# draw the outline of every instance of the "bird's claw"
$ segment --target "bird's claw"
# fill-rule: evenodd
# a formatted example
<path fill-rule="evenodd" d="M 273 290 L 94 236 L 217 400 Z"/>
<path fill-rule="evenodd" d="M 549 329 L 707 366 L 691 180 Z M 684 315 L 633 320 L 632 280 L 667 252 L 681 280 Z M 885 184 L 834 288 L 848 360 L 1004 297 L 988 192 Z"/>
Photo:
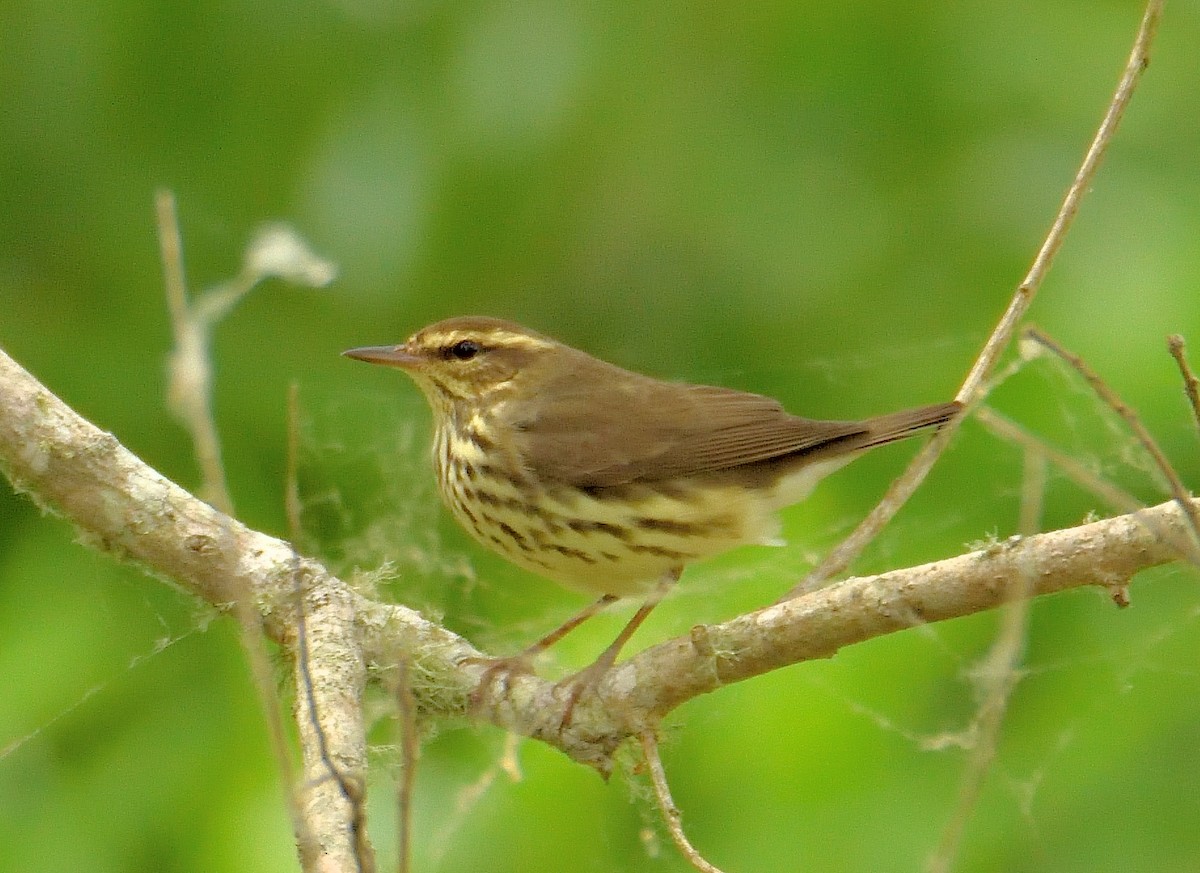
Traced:
<path fill-rule="evenodd" d="M 482 675 L 468 697 L 468 712 L 474 713 L 479 710 L 489 689 L 498 678 L 501 682 L 499 691 L 500 695 L 507 694 L 512 676 L 533 674 L 533 660 L 527 652 L 516 655 L 496 658 L 474 657 L 465 659 L 462 663 L 486 665 Z"/>

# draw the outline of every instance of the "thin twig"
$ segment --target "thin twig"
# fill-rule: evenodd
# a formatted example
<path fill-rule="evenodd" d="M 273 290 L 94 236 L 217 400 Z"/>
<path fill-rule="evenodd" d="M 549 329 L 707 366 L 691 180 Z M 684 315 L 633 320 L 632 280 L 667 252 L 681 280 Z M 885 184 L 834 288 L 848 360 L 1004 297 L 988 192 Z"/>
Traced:
<path fill-rule="evenodd" d="M 977 403 L 986 393 L 986 380 L 1010 342 L 1018 324 L 1031 303 L 1065 238 L 1084 195 L 1089 189 L 1106 150 L 1130 101 L 1141 74 L 1149 63 L 1149 52 L 1162 12 L 1162 0 L 1149 0 L 1128 61 L 1113 97 L 1051 227 L 1026 276 L 1016 290 L 1006 310 L 973 365 L 956 396 L 967 407 Z M 941 428 L 893 483 L 870 514 L 803 581 L 788 592 L 783 599 L 795 597 L 820 586 L 847 569 L 917 489 L 949 442 L 963 416 L 962 412 Z"/>
<path fill-rule="evenodd" d="M 1022 494 L 1018 530 L 1025 536 L 1032 535 L 1040 531 L 1048 476 L 1048 456 L 1039 449 L 1027 449 L 1025 453 L 1025 466 L 1022 482 Z"/>
<path fill-rule="evenodd" d="M 167 302 L 175 337 L 169 402 L 193 435 L 194 449 L 204 480 L 203 488 L 210 501 L 229 516 L 233 511 L 232 501 L 228 493 L 211 405 L 211 368 L 204 331 L 198 328 L 188 302 L 180 232 L 175 199 L 171 191 L 161 190 L 156 194 L 156 212 Z M 264 719 L 302 857 L 315 858 L 318 851 L 317 842 L 305 816 L 294 776 L 294 767 L 282 718 L 280 701 L 260 615 L 248 592 L 239 589 L 233 602 L 241 640 Z"/>
<path fill-rule="evenodd" d="M 209 353 L 210 325 L 196 314 L 196 309 L 188 300 L 182 258 L 182 247 L 174 195 L 169 190 L 160 190 L 155 199 L 165 286 L 174 339 L 169 365 L 168 406 L 191 435 L 202 481 L 200 492 L 203 497 L 227 515 L 234 515 L 234 509 L 221 457 L 221 447 L 212 410 L 212 368 Z"/>
<path fill-rule="evenodd" d="M 471 812 L 479 803 L 502 772 L 514 783 L 523 779 L 518 754 L 521 736 L 513 732 L 504 732 L 503 746 L 497 759 L 471 784 L 463 788 L 457 795 L 453 809 L 443 816 L 440 825 L 431 840 L 431 863 L 434 868 L 438 867 L 459 828 Z"/>
<path fill-rule="evenodd" d="M 1126 491 L 1100 477 L 1074 458 L 1042 440 L 988 407 L 980 407 L 976 412 L 976 421 L 999 437 L 1014 443 L 1030 451 L 1036 451 L 1061 470 L 1075 483 L 1108 503 L 1114 509 L 1133 514 L 1145 508 L 1145 504 Z M 1200 555 L 1186 531 L 1174 532 L 1144 517 L 1143 523 L 1151 533 L 1183 554 L 1192 556 L 1193 561 L 1200 559 Z M 1126 584 L 1114 584 L 1110 589 L 1110 595 L 1118 606 L 1129 606 Z"/>
<path fill-rule="evenodd" d="M 1194 563 L 1199 563 L 1196 549 L 1200 548 L 1200 513 L 1170 462 L 1137 415 L 1096 372 L 1091 369 L 1082 358 L 1072 353 L 1040 329 L 1031 327 L 1026 329 L 1025 335 L 1059 357 L 1075 369 L 1088 382 L 1099 398 L 1124 420 L 1139 442 L 1151 457 L 1167 481 L 1172 495 L 1183 511 L 1190 524 L 1194 541 L 1189 557 Z"/>
<path fill-rule="evenodd" d="M 160 255 L 164 271 L 164 285 L 173 327 L 177 330 L 186 321 L 187 305 L 186 279 L 183 265 L 182 244 L 177 215 L 176 202 L 172 191 L 160 188 L 155 197 L 157 227 L 160 246 Z"/>
<path fill-rule="evenodd" d="M 1184 390 L 1189 402 L 1198 431 L 1200 431 L 1200 380 L 1196 377 L 1187 360 L 1185 340 L 1181 335 L 1173 335 L 1168 338 L 1168 350 L 1176 361 L 1184 382 Z"/>
<path fill-rule="evenodd" d="M 1032 569 L 1028 567 L 1015 580 L 1010 601 L 1002 608 L 1001 625 L 992 649 L 978 673 L 978 681 L 983 687 L 982 701 L 967 735 L 971 740 L 967 764 L 954 810 L 927 865 L 928 873 L 951 873 L 965 829 L 978 803 L 986 777 L 996 756 L 998 740 L 1004 716 L 1021 674 L 1019 664 L 1027 635 L 1030 598 L 1034 583 Z M 1042 511 L 1047 474 L 1046 456 L 1035 447 L 1025 451 L 1020 530 L 1025 537 L 1036 533 Z"/>
<path fill-rule="evenodd" d="M 1037 451 L 1078 485 L 1107 503 L 1114 509 L 1124 512 L 1135 512 L 1145 505 L 1132 495 L 1097 475 L 1076 459 L 1065 452 L 1050 445 L 1017 424 L 989 407 L 981 406 L 974 413 L 976 421 L 998 437 L 1014 443 L 1027 451 Z"/>
<path fill-rule="evenodd" d="M 299 494 L 299 433 L 300 425 L 299 392 L 298 384 L 293 381 L 289 383 L 287 398 L 287 449 L 285 483 L 285 511 L 290 541 L 297 543 L 302 535 L 302 506 Z"/>
<path fill-rule="evenodd" d="M 187 293 L 175 199 L 169 190 L 160 190 L 155 199 L 165 286 L 174 339 L 169 365 L 168 406 L 190 433 L 201 474 L 201 496 L 227 514 L 233 515 L 233 505 L 222 461 L 222 449 L 212 410 L 213 369 L 209 352 L 213 332 L 218 323 L 263 280 L 276 276 L 301 287 L 324 287 L 336 276 L 336 266 L 314 254 L 291 228 L 282 224 L 267 225 L 254 234 L 244 253 L 242 267 L 234 278 L 191 299 Z"/>
<path fill-rule="evenodd" d="M 682 817 L 671 796 L 658 748 L 657 739 L 653 729 L 647 729 L 641 732 L 639 736 L 659 808 L 669 832 L 679 851 L 691 866 L 702 873 L 723 873 L 720 869 L 708 862 L 690 842 L 682 828 Z"/>
<path fill-rule="evenodd" d="M 401 770 L 397 785 L 398 873 L 407 873 L 411 870 L 412 802 L 419 751 L 417 716 L 417 703 L 413 693 L 407 653 L 398 657 L 395 687 L 395 694 L 400 732 Z"/>
<path fill-rule="evenodd" d="M 1146 507 L 1140 500 L 1125 490 L 1097 475 L 1073 458 L 991 409 L 980 407 L 976 412 L 976 421 L 1001 438 L 1021 446 L 1027 452 L 1035 452 L 1062 470 L 1073 482 L 1120 511 L 1134 513 Z M 1180 537 L 1147 521 L 1146 528 L 1185 554 L 1195 550 L 1187 535 Z M 1109 594 L 1118 607 L 1129 607 L 1128 585 L 1116 584 L 1109 587 Z"/>
<path fill-rule="evenodd" d="M 170 356 L 168 405 L 191 434 L 202 481 L 200 493 L 228 519 L 235 513 L 222 461 L 221 447 L 212 407 L 213 370 L 209 351 L 213 328 L 232 308 L 264 278 L 276 274 L 307 285 L 322 284 L 333 278 L 333 268 L 313 256 L 293 233 L 282 227 L 260 232 L 247 250 L 241 270 L 234 279 L 193 299 L 188 298 L 182 255 L 182 243 L 173 193 L 165 190 L 157 192 L 156 208 L 167 298 L 175 343 Z M 280 712 L 281 708 L 262 625 L 263 618 L 249 590 L 234 589 L 234 609 L 288 800 L 304 869 L 315 870 L 322 861 L 317 831 L 293 777 L 293 767 Z M 302 674 L 299 683 L 307 692 L 306 700 L 323 761 L 336 778 L 353 811 L 354 854 L 360 870 L 367 869 L 373 856 L 367 845 L 361 787 L 349 780 L 335 766 L 318 719 L 308 661 L 308 643 L 303 594 L 297 608 L 301 626 L 297 634 L 304 651 L 297 655 Z M 289 478 L 286 497 L 287 511 L 294 538 L 299 535 L 299 506 L 296 479 L 296 399 L 293 385 L 289 407 L 293 424 L 289 445 Z M 302 559 L 293 552 L 297 579 Z"/>
<path fill-rule="evenodd" d="M 303 813 L 303 803 L 293 774 L 291 756 L 286 754 L 279 762 L 293 818 L 293 822 L 299 845 L 301 865 L 303 870 L 317 869 L 320 847 Z M 298 463 L 297 442 L 294 436 L 298 426 L 296 391 L 296 386 L 294 382 L 289 386 L 288 403 L 288 437 L 285 478 L 285 511 L 289 528 L 289 535 L 294 542 L 299 529 L 298 474 Z M 278 748 L 286 751 L 287 745 L 278 706 L 274 706 L 267 714 L 271 732 L 273 750 L 276 746 L 276 722 L 278 725 Z"/>
<path fill-rule="evenodd" d="M 1090 188 L 1106 151 L 1132 98 L 1135 89 L 1150 60 L 1150 51 L 1162 13 L 1162 0 L 1151 0 L 1147 5 L 1128 60 L 1113 97 L 1072 184 L 1069 188 L 1053 224 L 1008 309 L 960 389 L 957 399 L 969 404 L 979 399 L 984 381 L 1009 343 L 1019 321 L 1051 266 L 1066 237 L 1084 196 Z"/>

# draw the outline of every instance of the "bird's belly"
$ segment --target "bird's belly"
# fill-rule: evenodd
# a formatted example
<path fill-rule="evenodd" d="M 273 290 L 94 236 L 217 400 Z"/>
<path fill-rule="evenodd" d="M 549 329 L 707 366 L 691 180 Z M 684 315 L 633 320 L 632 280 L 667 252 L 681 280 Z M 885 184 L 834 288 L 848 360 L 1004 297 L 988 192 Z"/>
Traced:
<path fill-rule="evenodd" d="M 738 486 L 695 488 L 672 483 L 638 483 L 591 490 L 565 486 L 534 490 L 518 483 L 477 475 L 440 477 L 442 498 L 461 525 L 482 544 L 520 566 L 569 588 L 597 596 L 608 594 L 624 596 L 645 592 L 667 575 L 695 561 L 747 543 L 777 544 L 778 526 L 770 507 L 761 497 Z"/>

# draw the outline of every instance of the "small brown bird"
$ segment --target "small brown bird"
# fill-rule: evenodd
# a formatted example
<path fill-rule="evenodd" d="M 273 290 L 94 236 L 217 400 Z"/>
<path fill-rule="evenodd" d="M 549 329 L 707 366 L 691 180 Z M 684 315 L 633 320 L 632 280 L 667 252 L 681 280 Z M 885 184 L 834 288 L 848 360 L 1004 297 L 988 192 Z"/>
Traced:
<path fill-rule="evenodd" d="M 666 382 L 623 369 L 513 323 L 486 317 L 458 317 L 427 326 L 400 345 L 351 349 L 345 356 L 403 369 L 423 391 L 432 409 L 435 428 L 433 458 L 440 495 L 458 522 L 482 544 L 522 567 L 601 600 L 524 652 L 523 659 L 546 648 L 608 603 L 625 596 L 643 595 L 647 601 L 600 659 L 575 679 L 589 679 L 611 666 L 620 649 L 687 564 L 743 544 L 781 544 L 775 511 L 804 499 L 820 479 L 867 450 L 948 420 L 961 406 L 953 401 L 859 421 L 820 421 L 793 416 L 769 397 L 723 388 Z M 564 718 L 565 725 L 583 683 L 576 681 Z"/>

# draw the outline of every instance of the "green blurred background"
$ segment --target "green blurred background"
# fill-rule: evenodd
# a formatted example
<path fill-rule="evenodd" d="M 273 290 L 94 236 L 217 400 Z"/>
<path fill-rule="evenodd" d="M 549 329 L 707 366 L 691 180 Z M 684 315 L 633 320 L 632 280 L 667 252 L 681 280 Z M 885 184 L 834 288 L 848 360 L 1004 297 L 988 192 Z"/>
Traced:
<path fill-rule="evenodd" d="M 178 194 L 189 280 L 196 291 L 234 275 L 246 240 L 262 221 L 286 219 L 342 272 L 320 292 L 266 283 L 216 331 L 216 410 L 238 514 L 251 525 L 282 535 L 286 385 L 299 383 L 304 413 L 305 546 L 343 571 L 395 561 L 380 594 L 418 605 L 495 651 L 516 649 L 578 606 L 580 600 L 479 553 L 439 512 L 423 456 L 428 414 L 403 377 L 338 358 L 344 347 L 397 341 L 432 319 L 470 312 L 512 317 L 627 366 L 669 377 L 769 392 L 809 416 L 854 417 L 951 397 L 1034 252 L 1114 85 L 1141 11 L 1134 2 L 749 3 L 354 0 L 167 3 L 4 0 L 0 7 L 0 345 L 79 410 L 177 482 L 197 484 L 188 438 L 163 407 L 169 337 L 152 208 L 158 186 Z M 296 862 L 262 721 L 232 624 L 161 583 L 74 544 L 72 531 L 0 486 L 0 769 L 0 871 L 295 870 Z M 920 871 L 954 812 L 966 758 L 958 743 L 979 703 L 978 666 L 996 634 L 994 614 L 887 637 L 696 700 L 670 718 L 663 755 L 692 837 L 716 864 L 736 871 Z M 966 871 L 1192 871 L 1200 869 L 1200 602 L 1193 573 L 1172 568 L 1140 577 L 1124 612 L 1093 590 L 1065 594 L 1034 605 L 1024 669 L 955 869 Z M 1200 96 L 1200 13 L 1192 2 L 1170 4 L 1152 67 L 1031 318 L 1088 359 L 1141 414 L 1190 483 L 1199 477 L 1195 435 L 1163 337 L 1180 331 L 1200 346 Z M 505 738 L 495 730 L 442 724 L 425 745 L 416 798 L 416 870 L 685 870 L 628 767 L 609 783 L 535 742 L 518 746 L 522 780 L 495 773 Z M 858 462 L 785 517 L 790 550 L 747 549 L 694 570 L 634 645 L 769 603 L 855 523 L 912 451 L 898 446 Z M 861 572 L 935 559 L 1016 530 L 1022 455 L 970 422 L 924 489 L 856 568 Z M 996 390 L 994 405 L 1152 503 L 1164 498 L 1133 444 L 1063 368 L 1036 360 Z M 386 866 L 394 843 L 392 730 L 380 699 L 370 823 Z M 1046 493 L 1045 528 L 1071 525 L 1102 506 L 1055 472 Z M 548 671 L 585 664 L 628 613 L 615 613 L 564 646 Z"/>

